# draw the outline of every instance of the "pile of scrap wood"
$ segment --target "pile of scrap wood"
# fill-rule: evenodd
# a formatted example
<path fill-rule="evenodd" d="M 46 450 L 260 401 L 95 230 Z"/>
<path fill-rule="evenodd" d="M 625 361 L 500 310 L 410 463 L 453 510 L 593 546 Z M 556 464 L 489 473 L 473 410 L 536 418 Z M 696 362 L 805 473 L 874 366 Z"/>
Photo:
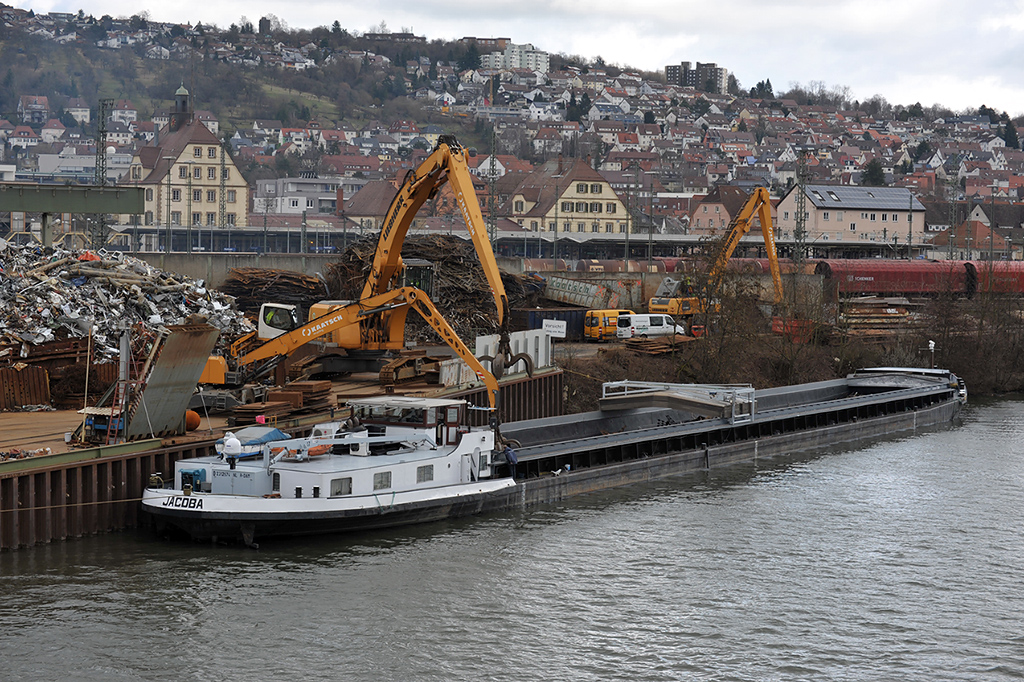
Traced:
<path fill-rule="evenodd" d="M 405 241 L 402 252 L 403 259 L 422 259 L 434 264 L 434 288 L 428 294 L 461 339 L 471 339 L 478 333 L 491 333 L 497 328 L 497 316 L 490 288 L 472 242 L 448 235 L 411 235 Z M 341 254 L 338 261 L 325 266 L 324 273 L 331 299 L 354 300 L 358 298 L 368 275 L 377 245 L 377 237 L 367 237 L 356 242 Z M 511 308 L 535 304 L 543 288 L 543 283 L 533 278 L 502 272 L 501 277 Z M 411 314 L 407 320 L 414 325 L 421 324 L 417 316 Z"/>
<path fill-rule="evenodd" d="M 627 339 L 623 342 L 625 347 L 637 353 L 648 355 L 659 355 L 671 353 L 677 350 L 684 344 L 693 341 L 693 337 L 681 335 L 675 335 L 653 338 L 635 338 Z"/>
<path fill-rule="evenodd" d="M 327 411 L 331 409 L 330 396 L 332 382 L 326 381 L 296 381 L 268 392 L 266 402 L 254 403 L 237 407 L 229 419 L 230 426 L 240 426 L 258 423 L 258 417 L 273 421 L 300 415 Z"/>
<path fill-rule="evenodd" d="M 218 288 L 221 292 L 234 297 L 237 307 L 245 313 L 256 314 L 263 303 L 269 302 L 298 305 L 305 311 L 310 305 L 328 297 L 325 283 L 317 277 L 286 270 L 255 268 L 230 268 L 226 281 Z"/>

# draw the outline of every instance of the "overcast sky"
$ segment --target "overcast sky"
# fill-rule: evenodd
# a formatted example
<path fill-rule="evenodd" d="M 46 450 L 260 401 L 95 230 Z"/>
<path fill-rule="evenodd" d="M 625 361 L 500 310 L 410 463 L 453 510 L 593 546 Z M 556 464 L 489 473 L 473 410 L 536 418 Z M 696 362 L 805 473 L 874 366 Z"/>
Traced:
<path fill-rule="evenodd" d="M 339 21 L 348 31 L 370 31 L 384 23 L 390 31 L 410 30 L 429 39 L 457 39 L 465 36 L 504 37 L 549 52 L 602 58 L 608 63 L 654 71 L 682 61 L 713 62 L 730 70 L 744 89 L 769 78 L 777 93 L 796 83 L 823 82 L 826 87 L 849 86 L 852 99 L 864 100 L 879 94 L 893 104 L 939 104 L 958 110 L 986 105 L 1014 116 L 1024 114 L 1024 0 L 989 0 L 985 2 L 958 0 L 717 0 L 591 0 L 582 3 L 563 0 L 393 0 L 384 4 L 348 0 L 306 0 L 296 5 L 266 0 L 220 0 L 215 3 L 182 0 L 148 6 L 149 17 L 157 21 L 212 23 L 225 28 L 244 16 L 254 23 L 272 13 L 290 28 L 311 28 Z M 141 11 L 136 0 L 16 0 L 11 4 L 38 12 L 83 10 L 92 15 L 130 16 Z"/>

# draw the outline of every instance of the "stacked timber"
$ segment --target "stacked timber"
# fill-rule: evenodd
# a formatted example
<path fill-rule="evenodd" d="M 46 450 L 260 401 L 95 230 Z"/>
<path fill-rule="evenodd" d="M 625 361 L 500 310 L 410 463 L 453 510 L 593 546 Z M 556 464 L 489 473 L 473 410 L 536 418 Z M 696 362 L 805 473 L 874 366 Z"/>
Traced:
<path fill-rule="evenodd" d="M 899 333 L 907 331 L 916 325 L 919 316 L 912 310 L 912 304 L 905 298 L 861 297 L 849 299 L 839 319 L 839 327 L 848 338 L 855 338 L 868 343 L 883 343 L 892 339 Z"/>
<path fill-rule="evenodd" d="M 278 419 L 283 419 L 292 415 L 294 410 L 290 401 L 267 401 L 259 403 L 253 403 L 236 407 L 228 420 L 228 424 L 233 427 L 253 425 L 259 423 L 276 423 Z"/>
<path fill-rule="evenodd" d="M 313 380 L 297 381 L 288 384 L 281 390 L 298 394 L 301 398 L 300 408 L 303 413 L 316 412 L 330 409 L 330 395 L 332 387 L 332 382 L 328 380 L 313 381 Z"/>
<path fill-rule="evenodd" d="M 264 421 L 274 423 L 280 420 L 302 415 L 329 411 L 331 407 L 330 395 L 333 384 L 329 381 L 296 381 L 269 392 L 267 396 L 267 401 L 240 406 L 235 408 L 228 421 L 231 426 L 242 426 L 262 423 L 260 417 Z"/>

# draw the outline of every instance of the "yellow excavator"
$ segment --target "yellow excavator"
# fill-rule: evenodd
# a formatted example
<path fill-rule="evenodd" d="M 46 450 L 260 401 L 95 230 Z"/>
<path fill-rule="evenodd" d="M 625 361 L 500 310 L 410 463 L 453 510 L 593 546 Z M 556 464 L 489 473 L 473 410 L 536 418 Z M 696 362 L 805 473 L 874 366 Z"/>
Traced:
<path fill-rule="evenodd" d="M 751 230 L 754 217 L 758 218 L 764 241 L 774 286 L 775 305 L 783 301 L 783 289 L 772 225 L 770 195 L 766 188 L 758 186 L 747 200 L 730 224 L 728 231 L 719 246 L 703 287 L 697 287 L 685 280 L 666 279 L 648 305 L 649 312 L 667 314 L 677 317 L 687 317 L 706 312 L 710 308 L 717 309 L 717 304 L 713 302 L 721 286 L 728 263 L 743 236 Z"/>
<path fill-rule="evenodd" d="M 357 301 L 324 301 L 312 306 L 309 321 L 301 325 L 295 306 L 270 303 L 261 306 L 258 330 L 232 343 L 226 355 L 210 356 L 199 383 L 220 386 L 240 386 L 267 375 L 280 361 L 311 341 L 321 341 L 348 352 L 347 356 L 329 356 L 333 371 L 364 371 L 369 367 L 381 368 L 380 357 L 404 347 L 405 318 L 411 309 L 420 315 L 487 385 L 490 408 L 496 407 L 498 382 L 506 369 L 521 361 L 525 363 L 527 372 L 532 374 L 532 360 L 526 353 L 512 354 L 509 336 L 510 311 L 507 296 L 486 230 L 461 145 L 452 136 L 441 136 L 434 150 L 416 170 L 409 172 L 385 215 L 370 272 Z M 414 287 L 401 286 L 402 260 L 401 249 L 417 211 L 447 183 L 451 184 L 497 306 L 499 342 L 496 354 L 477 359 L 445 320 L 426 293 Z M 491 372 L 484 368 L 479 360 L 491 361 Z"/>

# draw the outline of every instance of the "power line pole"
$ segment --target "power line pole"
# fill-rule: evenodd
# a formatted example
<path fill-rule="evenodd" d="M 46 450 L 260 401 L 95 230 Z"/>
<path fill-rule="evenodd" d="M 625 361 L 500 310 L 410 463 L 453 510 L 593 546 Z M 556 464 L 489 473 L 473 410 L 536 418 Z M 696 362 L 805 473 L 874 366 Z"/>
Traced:
<path fill-rule="evenodd" d="M 948 256 L 948 260 L 952 260 L 954 255 L 954 243 L 956 235 L 956 229 L 957 209 L 955 180 L 951 177 L 947 176 L 947 189 L 949 197 L 949 205 L 948 209 L 949 225 Z"/>
<path fill-rule="evenodd" d="M 798 159 L 797 168 L 797 191 L 795 211 L 794 244 L 793 260 L 798 266 L 802 264 L 806 257 L 806 188 L 807 172 L 805 155 L 803 152 Z"/>
<path fill-rule="evenodd" d="M 653 257 L 653 235 L 655 227 L 655 222 L 653 202 L 653 177 L 648 176 L 648 180 L 649 194 L 648 198 L 649 216 L 648 255 L 648 272 L 651 272 Z"/>
<path fill-rule="evenodd" d="M 98 111 L 94 181 L 97 186 L 104 187 L 107 183 L 107 152 L 106 148 L 107 120 L 113 107 L 113 99 L 100 99 L 98 103 Z M 90 243 L 95 250 L 103 247 L 106 235 L 106 214 L 100 213 L 97 217 L 96 221 L 90 224 L 95 228 L 90 236 Z"/>
<path fill-rule="evenodd" d="M 493 246 L 497 237 L 496 232 L 496 161 L 495 157 L 496 151 L 496 135 L 494 126 L 492 124 L 491 135 L 491 147 L 489 175 L 489 190 L 488 203 L 489 219 L 488 223 L 489 233 L 489 238 Z"/>
<path fill-rule="evenodd" d="M 913 211 L 913 194 L 908 187 L 909 198 L 908 205 L 908 233 L 907 238 L 908 260 L 912 260 L 913 256 L 911 251 L 912 243 Z"/>

